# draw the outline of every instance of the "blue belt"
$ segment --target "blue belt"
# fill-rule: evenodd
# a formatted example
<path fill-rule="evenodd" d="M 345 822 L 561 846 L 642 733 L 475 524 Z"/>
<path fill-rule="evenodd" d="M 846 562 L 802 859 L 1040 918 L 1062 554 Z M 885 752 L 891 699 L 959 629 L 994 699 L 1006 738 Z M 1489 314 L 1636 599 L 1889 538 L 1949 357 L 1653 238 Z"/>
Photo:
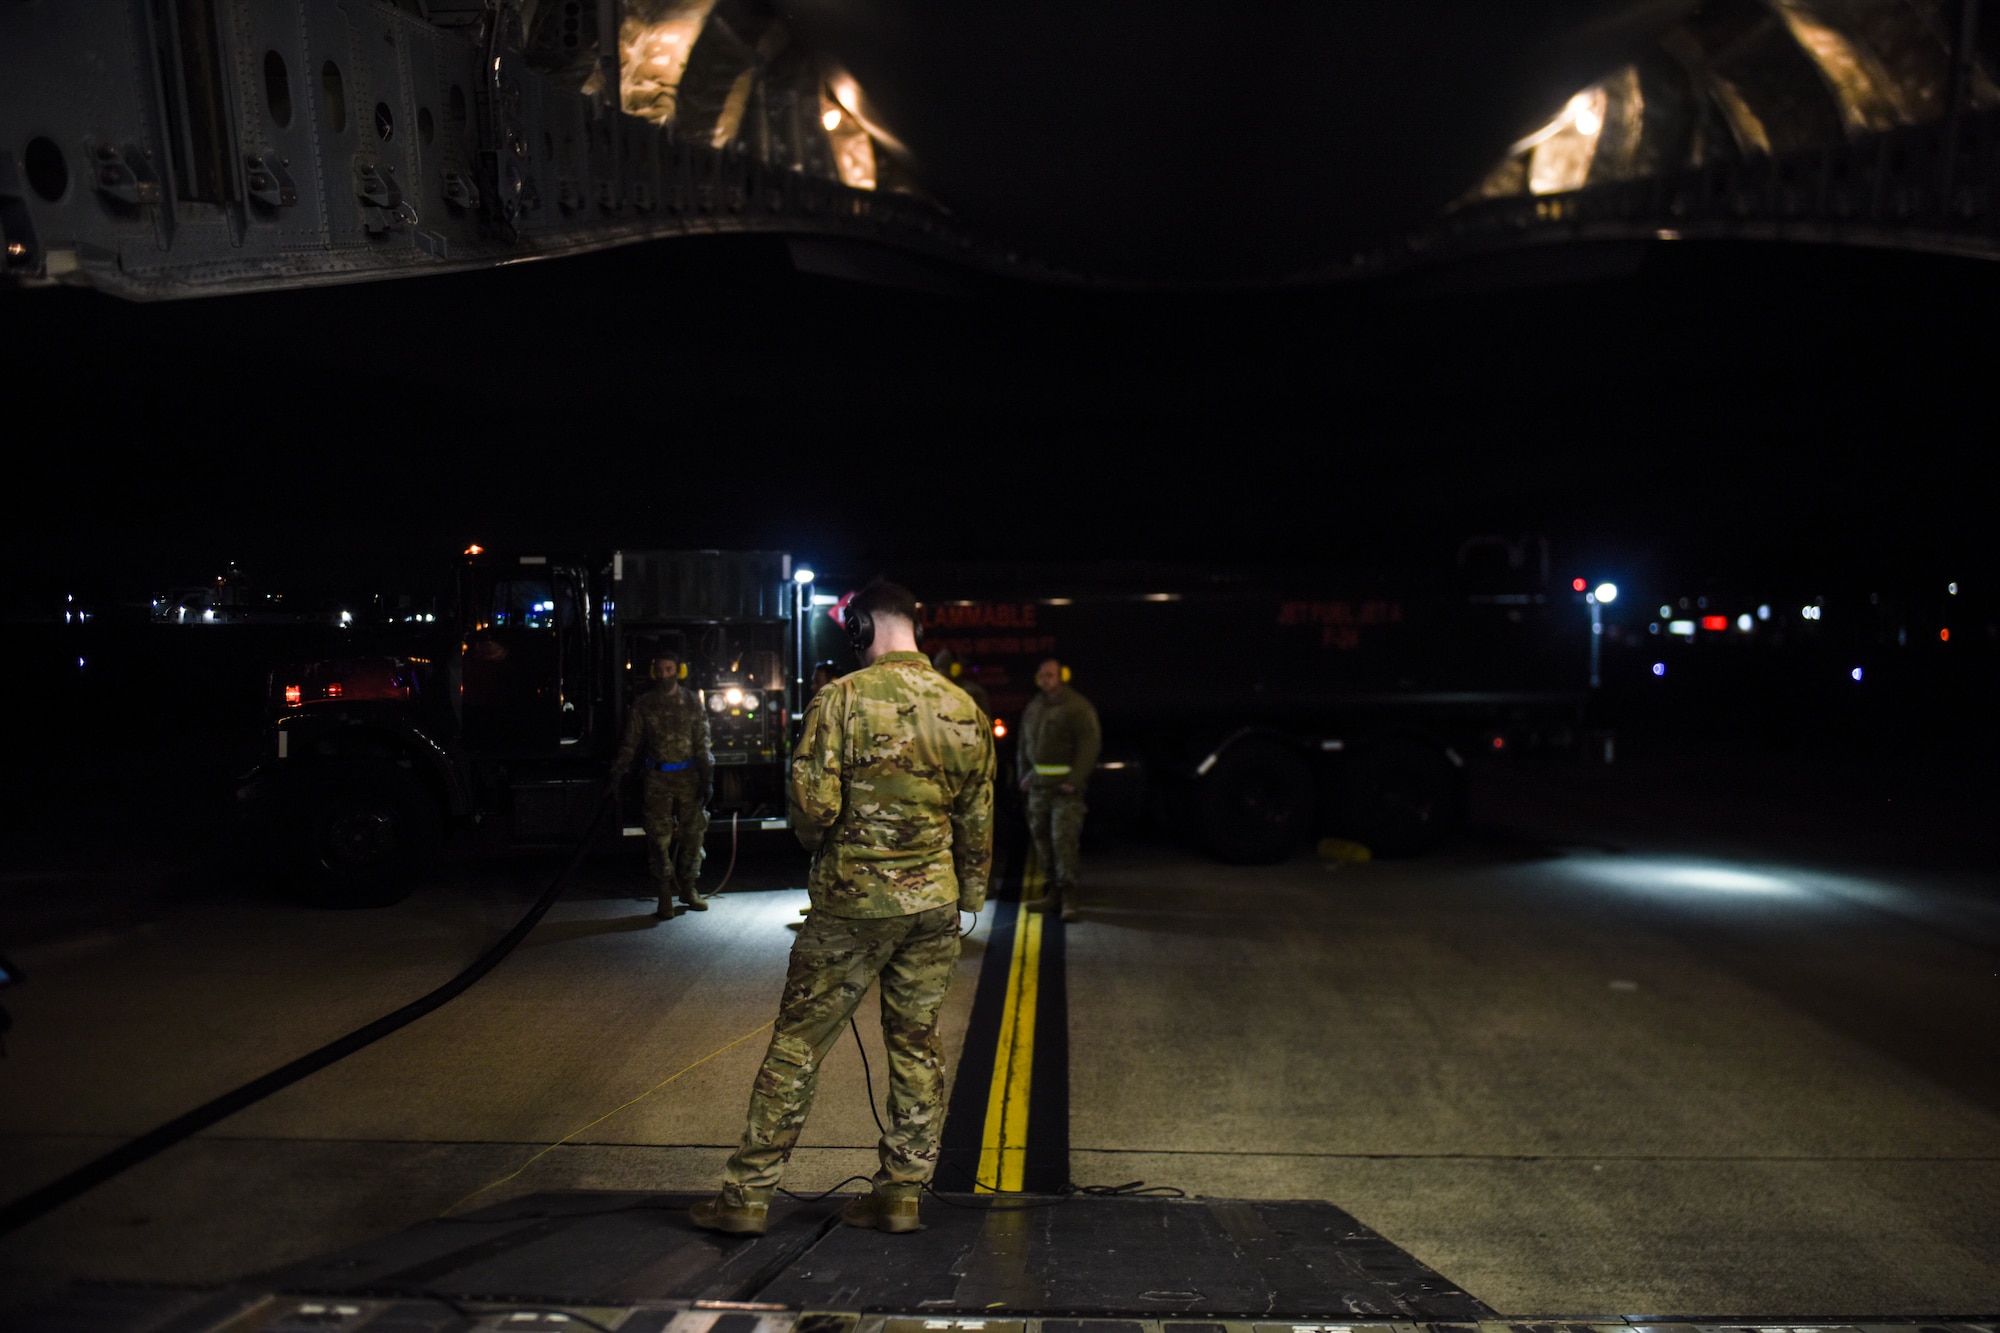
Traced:
<path fill-rule="evenodd" d="M 693 766 L 690 760 L 676 763 L 656 762 L 650 766 L 657 771 L 665 773 L 683 771 Z"/>

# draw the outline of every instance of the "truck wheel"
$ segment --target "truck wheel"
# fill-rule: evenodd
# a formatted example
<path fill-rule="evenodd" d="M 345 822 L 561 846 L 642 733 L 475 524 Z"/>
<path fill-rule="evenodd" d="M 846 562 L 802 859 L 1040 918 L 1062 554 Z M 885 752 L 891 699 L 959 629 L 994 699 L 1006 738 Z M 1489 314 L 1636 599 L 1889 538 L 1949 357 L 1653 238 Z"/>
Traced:
<path fill-rule="evenodd" d="M 327 908 L 386 907 L 407 898 L 414 888 L 414 874 L 434 842 L 436 815 L 425 795 L 407 775 L 397 771 L 363 771 L 314 774 L 298 792 L 293 803 L 287 871 L 288 888 L 302 903 Z"/>
<path fill-rule="evenodd" d="M 1270 864 L 1286 860 L 1308 831 L 1312 808 L 1311 774 L 1303 759 L 1278 744 L 1252 742 L 1230 746 L 1218 759 L 1213 769 L 1199 779 L 1195 792 L 1196 817 L 1202 848 L 1223 861 L 1239 864 Z"/>
<path fill-rule="evenodd" d="M 1458 773 L 1441 752 L 1415 742 L 1397 742 L 1381 746 L 1359 756 L 1341 777 L 1337 830 L 1381 855 L 1414 855 L 1434 848 L 1461 824 L 1464 805 Z"/>

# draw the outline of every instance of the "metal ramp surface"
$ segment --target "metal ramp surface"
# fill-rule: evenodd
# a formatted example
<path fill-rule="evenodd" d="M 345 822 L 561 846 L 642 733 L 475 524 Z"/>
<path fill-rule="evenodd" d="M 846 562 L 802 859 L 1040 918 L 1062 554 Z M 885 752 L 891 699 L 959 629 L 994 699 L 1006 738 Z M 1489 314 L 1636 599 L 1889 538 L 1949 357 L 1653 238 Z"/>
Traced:
<path fill-rule="evenodd" d="M 14 1312 L 9 1324 L 28 1333 L 735 1333 L 1639 1333 L 2000 1333 L 1995 1320 L 1699 1319 L 1625 1315 L 1512 1323 L 1337 1208 L 1325 1203 L 1104 1197 L 927 1199 L 924 1231 L 896 1237 L 840 1225 L 836 1199 L 812 1205 L 780 1201 L 762 1238 L 726 1238 L 692 1228 L 685 1213 L 697 1195 L 599 1192 L 541 1193 L 409 1230 L 208 1291 L 80 1284 L 45 1306 Z"/>
<path fill-rule="evenodd" d="M 726 1238 L 692 1227 L 685 1209 L 701 1195 L 543 1193 L 450 1220 L 433 1221 L 355 1249 L 254 1277 L 246 1284 L 290 1291 L 620 1304 L 647 1301 L 748 1301 L 785 1308 L 876 1312 L 1224 1315 L 1368 1314 L 1410 1318 L 1480 1318 L 1486 1307 L 1338 1209 L 1324 1203 L 1069 1197 L 926 1199 L 924 1231 L 897 1237 L 838 1224 L 836 1200 L 812 1206 L 780 1200 L 764 1238 Z"/>

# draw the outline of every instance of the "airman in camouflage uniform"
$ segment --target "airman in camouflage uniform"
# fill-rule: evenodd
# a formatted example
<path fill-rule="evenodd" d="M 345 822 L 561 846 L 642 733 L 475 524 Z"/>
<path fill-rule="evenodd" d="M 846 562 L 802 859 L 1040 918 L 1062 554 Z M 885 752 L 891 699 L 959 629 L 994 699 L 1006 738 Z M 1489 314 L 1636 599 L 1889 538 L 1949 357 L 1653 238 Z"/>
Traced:
<path fill-rule="evenodd" d="M 707 717 L 696 694 L 678 684 L 679 662 L 675 652 L 663 648 L 656 655 L 651 669 L 656 683 L 631 705 L 622 744 L 612 765 L 608 794 L 615 797 L 625 775 L 638 759 L 644 772 L 643 821 L 647 842 L 649 873 L 659 885 L 658 919 L 674 917 L 676 891 L 688 910 L 707 910 L 707 902 L 697 890 L 708 822 L 706 807 L 712 788 L 713 761 Z"/>
<path fill-rule="evenodd" d="M 1065 921 L 1076 917 L 1074 893 L 1079 871 L 1081 831 L 1086 813 L 1085 788 L 1101 751 L 1101 729 L 1094 705 L 1065 682 L 1063 665 L 1053 657 L 1041 663 L 1034 678 L 1040 692 L 1024 710 L 1018 750 L 1018 781 L 1026 797 L 1030 834 L 1046 886 L 1043 897 L 1029 904 L 1030 910 L 1043 911 L 1056 905 Z"/>
<path fill-rule="evenodd" d="M 889 1127 L 880 1142 L 872 1193 L 849 1204 L 842 1215 L 850 1224 L 899 1233 L 918 1228 L 918 1197 L 936 1169 L 946 1090 L 937 1019 L 959 957 L 959 913 L 983 907 L 990 871 L 995 757 L 985 716 L 915 649 L 915 601 L 897 585 L 875 584 L 854 598 L 876 625 L 861 669 L 829 684 L 809 703 L 790 773 L 791 821 L 802 844 L 814 854 L 808 884 L 812 907 L 791 952 L 788 977 L 767 1054 L 753 1088 L 744 1137 L 727 1165 L 722 1193 L 690 1211 L 697 1225 L 735 1234 L 762 1234 L 768 1203 L 808 1116 L 819 1067 L 872 982 L 880 978 L 883 1033 L 889 1056 Z"/>

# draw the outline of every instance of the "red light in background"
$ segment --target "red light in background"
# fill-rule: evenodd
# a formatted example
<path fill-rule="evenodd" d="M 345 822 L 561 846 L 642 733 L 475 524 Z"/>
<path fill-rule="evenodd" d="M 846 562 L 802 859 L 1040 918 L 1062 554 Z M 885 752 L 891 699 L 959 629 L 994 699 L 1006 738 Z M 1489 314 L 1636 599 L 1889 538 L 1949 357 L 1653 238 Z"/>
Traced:
<path fill-rule="evenodd" d="M 1008 729 L 1004 721 L 999 719 L 994 719 L 992 726 L 993 735 L 995 739 L 1004 739 L 1008 733 Z"/>
<path fill-rule="evenodd" d="M 1495 736 L 1492 741 L 1492 748 L 1497 750 L 1505 748 L 1505 741 L 1503 737 Z"/>
<path fill-rule="evenodd" d="M 1950 632 L 1949 628 L 1943 628 L 1940 632 L 1940 639 L 1944 642 L 1949 642 L 1950 638 Z"/>
<path fill-rule="evenodd" d="M 1572 580 L 1572 586 L 1573 590 L 1580 593 L 1585 591 L 1588 585 L 1586 579 L 1579 577 Z"/>
<path fill-rule="evenodd" d="M 284 699 L 287 705 L 299 705 L 302 701 L 302 690 L 300 685 L 294 684 L 289 684 L 284 687 Z"/>
<path fill-rule="evenodd" d="M 325 696 L 330 699 L 339 698 L 343 695 L 343 685 L 336 681 L 327 683 L 324 690 Z"/>
<path fill-rule="evenodd" d="M 1730 624 L 1728 617 L 1721 615 L 1711 615 L 1702 617 L 1701 626 L 1704 630 L 1713 631 L 1726 631 Z"/>

